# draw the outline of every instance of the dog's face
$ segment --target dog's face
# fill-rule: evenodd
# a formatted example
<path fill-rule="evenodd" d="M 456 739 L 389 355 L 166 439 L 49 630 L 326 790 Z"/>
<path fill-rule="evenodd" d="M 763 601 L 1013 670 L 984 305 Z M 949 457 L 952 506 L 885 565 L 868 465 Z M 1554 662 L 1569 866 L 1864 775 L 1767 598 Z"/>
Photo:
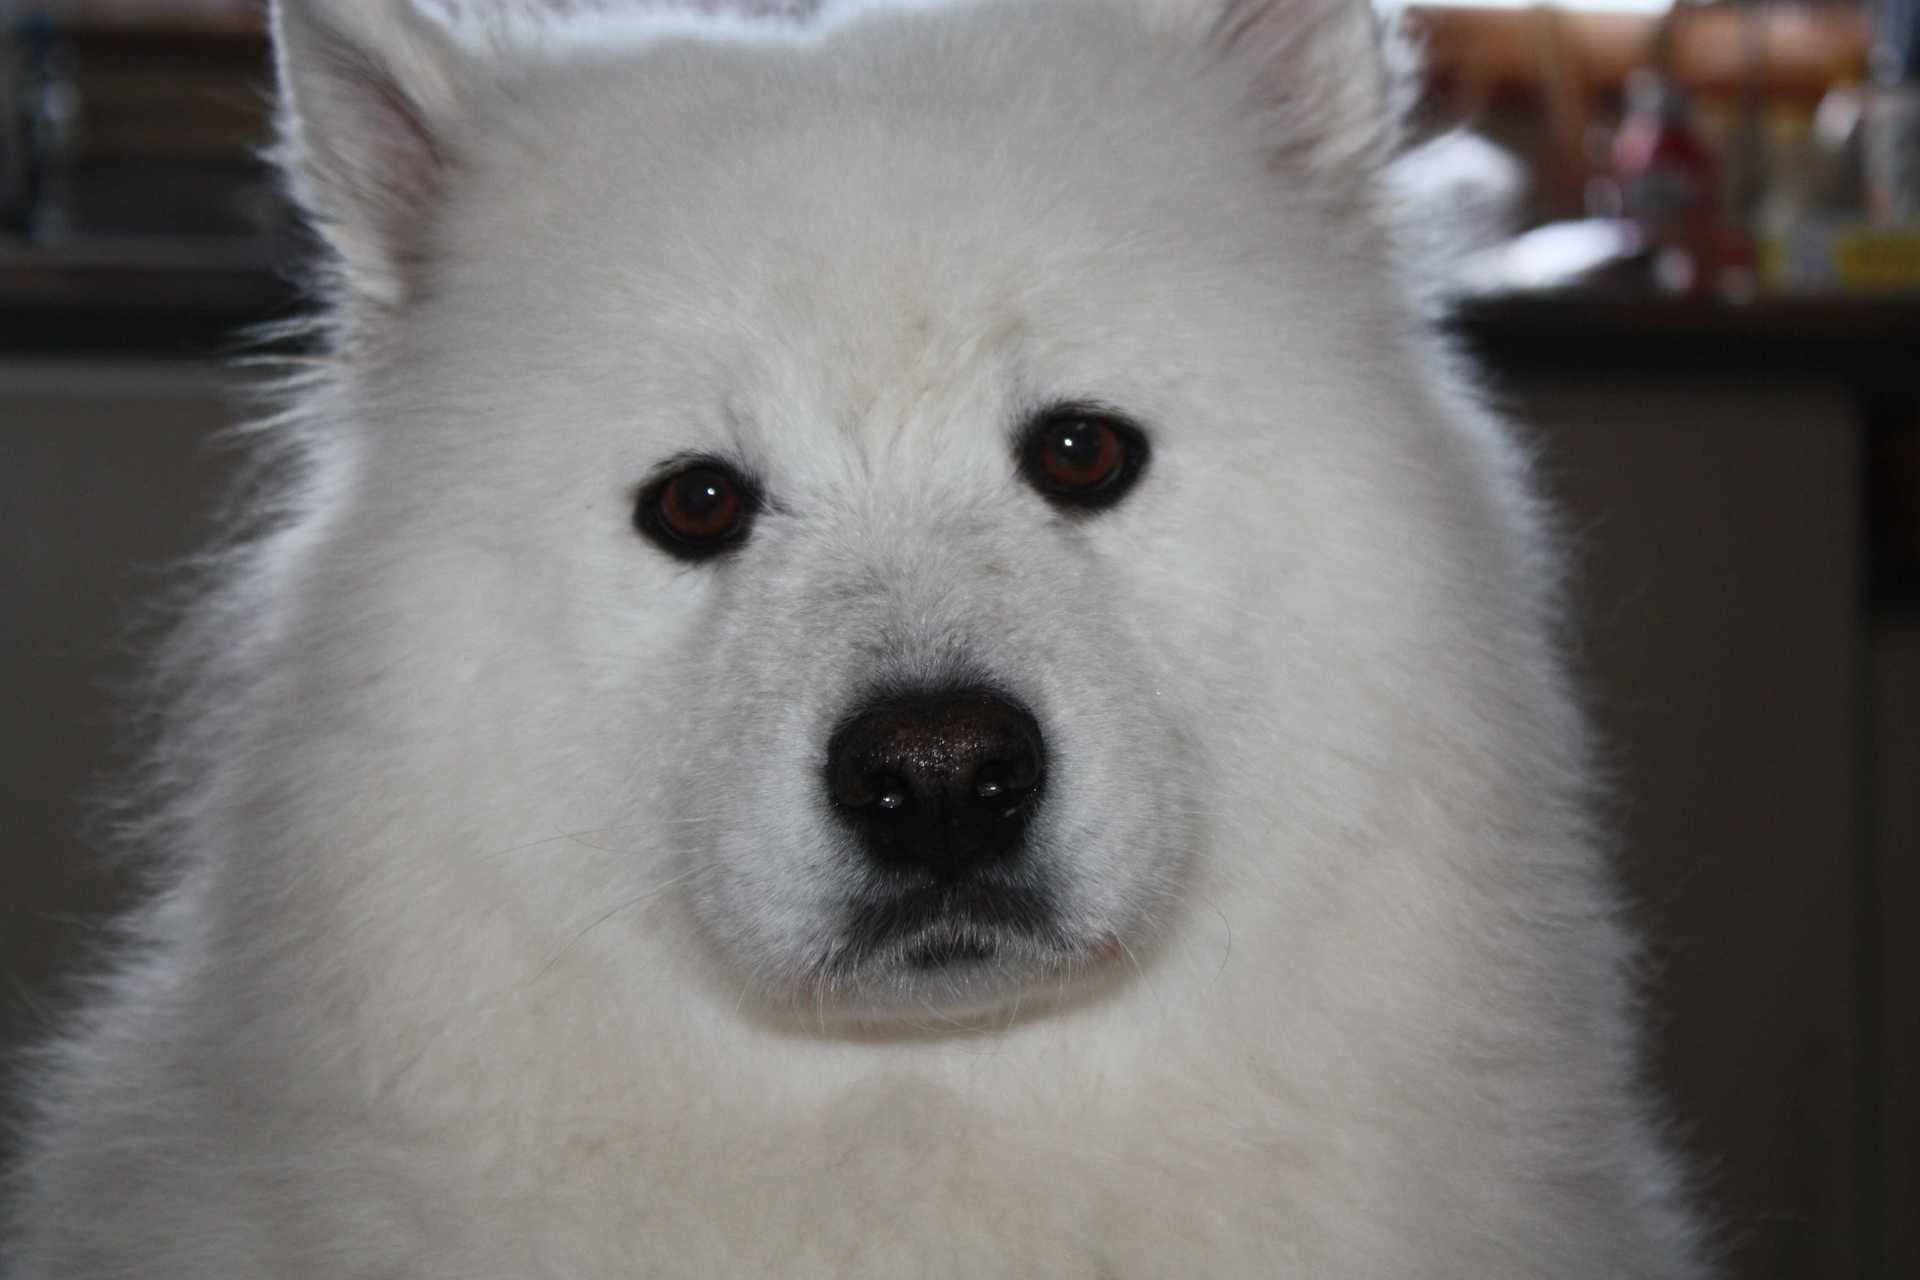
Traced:
<path fill-rule="evenodd" d="M 650 829 L 638 875 L 671 881 L 721 963 L 759 994 L 855 1012 L 980 1008 L 1140 962 L 1177 918 L 1198 862 L 1284 811 L 1289 781 L 1251 769 L 1281 739 L 1329 740 L 1319 728 L 1275 721 L 1317 714 L 1315 655 L 1367 643 L 1320 608 L 1331 572 L 1319 553 L 1348 505 L 1336 491 L 1369 408 L 1360 355 L 1384 272 L 1364 267 L 1365 237 L 1341 238 L 1340 204 L 1276 161 L 1269 127 L 1245 107 L 1255 77 L 1199 40 L 1099 4 L 870 15 L 800 41 L 663 42 L 625 54 L 528 61 L 487 90 L 462 132 L 433 142 L 445 170 L 429 233 L 368 268 L 384 290 L 361 357 L 368 399 L 404 421 L 369 446 L 369 503 L 410 509 L 414 544 L 482 542 L 541 616 L 485 623 L 522 634 L 506 662 L 541 664 L 540 687 L 565 705 L 502 711 L 559 722 L 528 737 L 617 776 L 630 824 Z"/>

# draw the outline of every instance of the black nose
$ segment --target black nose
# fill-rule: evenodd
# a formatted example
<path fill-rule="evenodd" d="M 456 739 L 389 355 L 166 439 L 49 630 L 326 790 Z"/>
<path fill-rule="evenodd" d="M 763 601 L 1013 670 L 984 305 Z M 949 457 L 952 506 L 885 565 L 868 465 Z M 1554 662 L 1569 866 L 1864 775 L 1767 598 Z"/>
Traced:
<path fill-rule="evenodd" d="M 1029 713 L 991 692 L 967 690 L 899 697 L 871 707 L 841 727 L 828 745 L 827 785 L 837 810 L 855 827 L 870 856 L 884 864 L 955 877 L 1017 854 L 1044 775 L 1044 747 L 1039 727 Z"/>

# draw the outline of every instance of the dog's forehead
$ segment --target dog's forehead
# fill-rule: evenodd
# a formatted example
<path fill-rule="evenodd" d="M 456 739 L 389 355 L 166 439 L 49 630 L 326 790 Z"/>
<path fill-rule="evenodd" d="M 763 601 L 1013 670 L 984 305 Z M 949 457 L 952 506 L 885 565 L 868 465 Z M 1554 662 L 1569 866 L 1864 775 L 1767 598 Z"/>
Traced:
<path fill-rule="evenodd" d="M 974 22 L 964 5 L 948 15 L 901 15 L 814 40 L 719 41 L 688 38 L 583 60 L 557 59 L 499 98 L 477 149 L 474 201 L 497 211 L 495 249 L 577 250 L 597 262 L 603 279 L 645 274 L 670 307 L 840 308 L 905 328 L 902 316 L 936 320 L 957 309 L 998 307 L 1024 286 L 1071 271 L 1094 272 L 1127 244 L 1206 208 L 1208 149 L 1243 183 L 1260 165 L 1221 135 L 1233 111 L 1207 98 L 1205 78 L 1180 75 L 1122 40 L 1063 74 L 1057 56 L 1024 47 L 1021 24 Z M 1061 34 L 1041 24 L 1033 39 Z"/>
<path fill-rule="evenodd" d="M 607 384 L 655 403 L 724 398 L 740 432 L 857 439 L 913 427 L 1005 430 L 1010 418 L 1048 398 L 1116 398 L 1132 378 L 1168 362 L 1183 338 L 1216 351 L 1211 315 L 1228 317 L 1251 258 L 1271 260 L 1272 173 L 1234 126 L 1235 107 L 1125 42 L 1087 54 L 1096 67 L 1055 70 L 1046 84 L 1004 24 L 973 33 L 963 24 L 936 39 L 926 31 L 848 33 L 820 43 L 732 45 L 690 41 L 545 70 L 500 99 L 488 140 L 469 175 L 449 229 L 475 302 L 516 299 L 516 342 L 566 346 L 577 370 L 579 344 L 614 345 Z M 1163 306 L 1177 290 L 1188 305 Z"/>

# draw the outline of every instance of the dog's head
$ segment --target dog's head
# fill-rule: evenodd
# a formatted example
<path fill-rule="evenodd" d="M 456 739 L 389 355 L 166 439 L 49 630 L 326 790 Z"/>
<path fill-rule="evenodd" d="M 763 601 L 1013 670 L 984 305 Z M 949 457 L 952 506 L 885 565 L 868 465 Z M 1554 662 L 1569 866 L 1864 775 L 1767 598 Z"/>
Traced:
<path fill-rule="evenodd" d="M 1417 703 L 1403 644 L 1436 601 L 1425 469 L 1452 465 L 1422 434 L 1423 395 L 1375 195 L 1392 136 L 1392 84 L 1370 13 L 1359 0 L 984 0 L 723 28 L 691 19 L 541 21 L 502 12 L 450 27 L 389 0 L 281 0 L 277 20 L 297 188 L 340 263 L 336 309 L 363 537 L 406 549 L 390 600 L 432 600 L 412 667 L 488 763 L 472 772 L 495 792 L 563 785 L 622 809 L 636 884 L 669 883 L 727 969 L 761 994 L 869 1012 L 934 1003 L 960 1010 L 1141 962 L 1180 920 L 1191 892 L 1268 894 L 1297 871 L 1287 850 L 1362 811 L 1386 743 L 1376 682 Z"/>

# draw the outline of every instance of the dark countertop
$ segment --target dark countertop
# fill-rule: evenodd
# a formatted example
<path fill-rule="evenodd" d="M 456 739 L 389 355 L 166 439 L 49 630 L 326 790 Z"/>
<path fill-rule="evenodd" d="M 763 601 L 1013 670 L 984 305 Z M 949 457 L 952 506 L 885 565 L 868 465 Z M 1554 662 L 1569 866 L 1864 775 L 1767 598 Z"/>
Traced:
<path fill-rule="evenodd" d="M 291 274 L 277 267 L 265 244 L 200 238 L 158 240 L 141 238 L 42 249 L 0 244 L 0 356 L 118 353 L 204 357 L 241 351 L 247 329 L 297 314 L 301 300 Z"/>
<path fill-rule="evenodd" d="M 1631 367 L 1651 372 L 1735 371 L 1767 376 L 1913 377 L 1913 360 L 1920 355 L 1920 295 L 1767 297 L 1741 303 L 1617 291 L 1566 290 L 1479 298 L 1460 306 L 1449 325 L 1470 347 L 1499 366 L 1549 372 Z"/>

